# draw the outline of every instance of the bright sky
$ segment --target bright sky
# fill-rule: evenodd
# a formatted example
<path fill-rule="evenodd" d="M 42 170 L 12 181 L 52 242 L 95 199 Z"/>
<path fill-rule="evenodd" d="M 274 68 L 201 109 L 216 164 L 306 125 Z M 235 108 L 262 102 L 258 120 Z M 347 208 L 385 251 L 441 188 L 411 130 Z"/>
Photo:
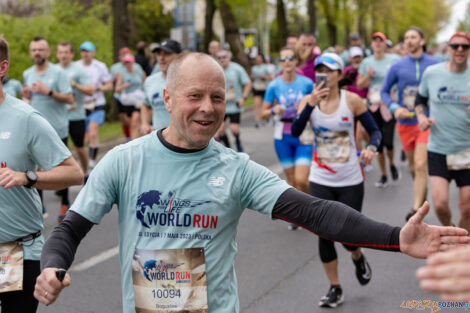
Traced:
<path fill-rule="evenodd" d="M 449 23 L 438 33 L 436 38 L 438 43 L 446 42 L 455 31 L 459 22 L 464 19 L 468 3 L 470 3 L 470 0 L 451 0 L 452 5 L 450 18 L 449 19 Z"/>

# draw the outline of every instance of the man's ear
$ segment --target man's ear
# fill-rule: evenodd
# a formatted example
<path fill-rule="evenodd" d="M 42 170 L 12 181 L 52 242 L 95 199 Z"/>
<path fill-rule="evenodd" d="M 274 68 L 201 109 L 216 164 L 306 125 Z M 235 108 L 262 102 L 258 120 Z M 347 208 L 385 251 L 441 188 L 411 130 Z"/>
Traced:
<path fill-rule="evenodd" d="M 167 88 L 164 88 L 163 91 L 163 98 L 165 105 L 166 110 L 170 113 L 172 112 L 172 101 L 171 96 Z"/>
<path fill-rule="evenodd" d="M 4 60 L 0 62 L 0 78 L 3 78 L 7 73 L 9 66 L 9 62 L 8 60 Z"/>

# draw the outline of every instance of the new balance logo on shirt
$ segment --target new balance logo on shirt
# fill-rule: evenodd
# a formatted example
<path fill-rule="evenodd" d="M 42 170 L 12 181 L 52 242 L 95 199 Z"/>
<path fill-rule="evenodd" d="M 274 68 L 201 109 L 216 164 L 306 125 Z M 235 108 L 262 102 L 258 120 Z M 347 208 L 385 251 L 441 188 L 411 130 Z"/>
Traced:
<path fill-rule="evenodd" d="M 9 132 L 1 132 L 0 135 L 0 139 L 6 140 L 10 138 L 11 133 Z"/>

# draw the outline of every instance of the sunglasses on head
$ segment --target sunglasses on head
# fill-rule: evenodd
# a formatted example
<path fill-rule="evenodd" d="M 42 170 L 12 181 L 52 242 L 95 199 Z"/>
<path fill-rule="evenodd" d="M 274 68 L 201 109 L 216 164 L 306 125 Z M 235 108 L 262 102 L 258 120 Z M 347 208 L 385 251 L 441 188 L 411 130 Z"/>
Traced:
<path fill-rule="evenodd" d="M 281 56 L 279 59 L 280 62 L 285 62 L 287 60 L 291 61 L 295 60 L 295 56 L 291 56 L 285 57 L 287 56 Z"/>
<path fill-rule="evenodd" d="M 450 47 L 454 50 L 458 50 L 459 47 L 462 47 L 463 50 L 468 50 L 470 48 L 470 44 L 449 44 L 449 48 Z"/>
<path fill-rule="evenodd" d="M 217 59 L 220 60 L 224 59 L 228 57 L 227 55 L 220 55 L 222 56 L 217 56 Z"/>

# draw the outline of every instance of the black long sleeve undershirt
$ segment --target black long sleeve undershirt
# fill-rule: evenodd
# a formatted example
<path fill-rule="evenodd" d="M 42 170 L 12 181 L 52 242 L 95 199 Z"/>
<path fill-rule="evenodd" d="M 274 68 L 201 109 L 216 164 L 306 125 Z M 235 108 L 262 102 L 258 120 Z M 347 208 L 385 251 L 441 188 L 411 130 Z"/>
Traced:
<path fill-rule="evenodd" d="M 399 238 L 400 228 L 391 226 L 371 220 L 358 212 L 341 203 L 319 199 L 298 191 L 291 187 L 279 197 L 273 209 L 272 216 L 298 225 L 324 238 L 352 245 L 391 251 L 399 251 Z M 94 224 L 74 211 L 69 211 L 64 221 L 55 228 L 43 248 L 41 259 L 41 269 L 53 267 L 69 269 L 73 261 L 78 245 Z"/>

